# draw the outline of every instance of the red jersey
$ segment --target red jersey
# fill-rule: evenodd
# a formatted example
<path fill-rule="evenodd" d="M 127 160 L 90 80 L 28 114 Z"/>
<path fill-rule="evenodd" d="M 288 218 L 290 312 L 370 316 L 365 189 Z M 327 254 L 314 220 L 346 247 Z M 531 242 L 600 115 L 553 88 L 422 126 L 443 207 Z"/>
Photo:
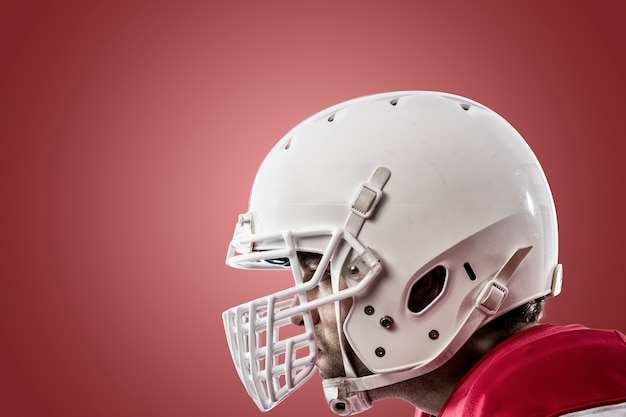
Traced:
<path fill-rule="evenodd" d="M 468 373 L 459 383 L 444 405 L 438 417 L 552 417 L 611 404 L 626 402 L 626 337 L 617 331 L 591 329 L 578 325 L 561 326 L 538 325 L 511 337 L 490 350 Z M 414 417 L 429 417 L 429 415 L 417 410 Z"/>

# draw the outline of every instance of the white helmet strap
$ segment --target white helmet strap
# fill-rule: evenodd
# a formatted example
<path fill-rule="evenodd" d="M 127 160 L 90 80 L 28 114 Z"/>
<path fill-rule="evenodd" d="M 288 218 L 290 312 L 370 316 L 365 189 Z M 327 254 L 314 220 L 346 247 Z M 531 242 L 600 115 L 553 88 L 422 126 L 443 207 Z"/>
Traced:
<path fill-rule="evenodd" d="M 377 167 L 369 181 L 360 185 L 350 205 L 351 210 L 344 229 L 356 238 L 365 222 L 374 212 L 382 196 L 382 190 L 392 174 L 387 167 Z M 363 411 L 371 407 L 371 402 L 366 392 L 362 391 L 358 393 L 338 392 L 331 387 L 330 391 L 325 387 L 325 394 L 329 405 L 332 411 L 340 415 L 348 415 Z M 350 380 L 356 379 L 357 375 L 346 352 L 346 347 L 342 336 L 342 326 L 340 301 L 335 301 L 334 305 L 340 348 L 342 355 L 345 377 Z M 331 276 L 333 293 L 340 292 L 340 282 L 343 266 L 351 250 L 350 246 L 343 244 L 334 257 L 333 269 Z"/>
<path fill-rule="evenodd" d="M 366 219 L 370 217 L 374 212 L 377 205 L 382 195 L 382 190 L 390 177 L 391 173 L 389 169 L 385 167 L 377 167 L 369 181 L 361 184 L 350 206 L 351 212 L 345 226 L 345 230 L 349 232 L 355 237 L 357 237 Z"/>

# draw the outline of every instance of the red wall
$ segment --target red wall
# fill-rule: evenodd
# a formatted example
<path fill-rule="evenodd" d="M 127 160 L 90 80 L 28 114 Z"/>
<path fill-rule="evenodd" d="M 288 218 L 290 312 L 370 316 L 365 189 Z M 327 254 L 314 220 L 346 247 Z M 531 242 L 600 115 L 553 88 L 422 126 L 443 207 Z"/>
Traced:
<path fill-rule="evenodd" d="M 281 135 L 306 116 L 342 100 L 375 92 L 410 89 L 441 90 L 468 96 L 498 111 L 524 135 L 541 161 L 552 186 L 559 214 L 565 281 L 563 294 L 549 304 L 547 319 L 556 323 L 575 323 L 626 330 L 624 299 L 626 284 L 622 266 L 625 229 L 623 123 L 626 107 L 624 11 L 620 1 L 535 2 L 477 4 L 424 1 L 210 2 L 55 2 L 13 1 L 0 4 L 0 416 L 250 416 L 261 415 L 246 396 L 230 362 L 219 315 L 225 309 L 271 290 L 274 284 L 224 266 L 225 251 L 238 213 L 246 211 L 248 191 L 259 162 Z M 314 380 L 269 415 L 274 416 L 329 416 L 318 382 Z M 398 400 L 378 403 L 368 416 L 411 415 L 411 407 Z"/>

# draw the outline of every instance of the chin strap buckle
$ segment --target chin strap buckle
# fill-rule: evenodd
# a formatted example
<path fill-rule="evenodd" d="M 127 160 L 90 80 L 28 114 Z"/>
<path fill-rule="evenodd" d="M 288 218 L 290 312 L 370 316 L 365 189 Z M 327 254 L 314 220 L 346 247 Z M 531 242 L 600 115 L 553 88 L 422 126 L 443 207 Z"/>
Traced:
<path fill-rule="evenodd" d="M 373 214 L 382 196 L 382 190 L 392 174 L 387 167 L 377 167 L 369 181 L 360 185 L 355 196 L 350 205 L 350 214 L 346 224 L 345 229 L 357 237 L 366 219 L 370 218 Z"/>
<path fill-rule="evenodd" d="M 490 316 L 495 314 L 501 306 L 504 299 L 508 293 L 507 283 L 513 274 L 530 251 L 533 246 L 526 246 L 518 249 L 507 261 L 496 274 L 494 277 L 485 284 L 476 299 L 475 304 L 476 309 L 486 315 Z"/>
<path fill-rule="evenodd" d="M 507 287 L 494 280 L 492 280 L 486 283 L 478 297 L 477 296 L 476 308 L 486 315 L 493 315 L 498 311 L 504 299 L 508 293 Z"/>
<path fill-rule="evenodd" d="M 350 389 L 350 384 L 346 377 L 337 377 L 339 378 L 323 379 L 323 385 L 324 393 L 328 404 L 331 410 L 336 414 L 342 416 L 347 416 L 359 413 L 367 410 L 372 407 L 372 403 L 369 397 L 365 391 L 358 391 Z"/>

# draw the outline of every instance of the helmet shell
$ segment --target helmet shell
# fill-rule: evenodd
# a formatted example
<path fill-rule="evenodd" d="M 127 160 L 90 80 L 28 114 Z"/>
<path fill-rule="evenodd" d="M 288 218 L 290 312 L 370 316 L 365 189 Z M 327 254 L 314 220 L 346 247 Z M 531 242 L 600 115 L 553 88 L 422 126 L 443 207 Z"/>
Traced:
<path fill-rule="evenodd" d="M 336 105 L 309 118 L 289 132 L 269 153 L 258 171 L 250 198 L 249 214 L 256 234 L 313 227 L 342 228 L 351 212 L 351 203 L 357 190 L 380 165 L 392 171 L 376 213 L 364 222 L 357 239 L 378 254 L 383 268 L 383 274 L 364 291 L 354 297 L 352 308 L 344 323 L 344 331 L 349 343 L 364 364 L 376 373 L 386 373 L 422 367 L 431 369 L 433 365 L 445 362 L 475 329 L 465 329 L 468 316 L 476 307 L 476 298 L 483 287 L 519 248 L 531 246 L 530 252 L 508 282 L 508 292 L 498 311 L 484 319 L 481 325 L 530 300 L 550 294 L 553 272 L 557 264 L 558 247 L 556 214 L 551 192 L 539 162 L 520 134 L 503 118 L 485 106 L 463 97 L 439 92 L 405 91 L 367 96 Z M 445 285 L 439 296 L 421 312 L 412 312 L 407 306 L 412 285 L 438 264 L 446 270 Z M 298 242 L 298 250 L 322 253 L 327 245 L 325 238 L 309 237 Z M 392 318 L 393 326 L 380 326 L 381 317 Z M 473 279 L 467 274 L 466 262 L 476 274 Z"/>

